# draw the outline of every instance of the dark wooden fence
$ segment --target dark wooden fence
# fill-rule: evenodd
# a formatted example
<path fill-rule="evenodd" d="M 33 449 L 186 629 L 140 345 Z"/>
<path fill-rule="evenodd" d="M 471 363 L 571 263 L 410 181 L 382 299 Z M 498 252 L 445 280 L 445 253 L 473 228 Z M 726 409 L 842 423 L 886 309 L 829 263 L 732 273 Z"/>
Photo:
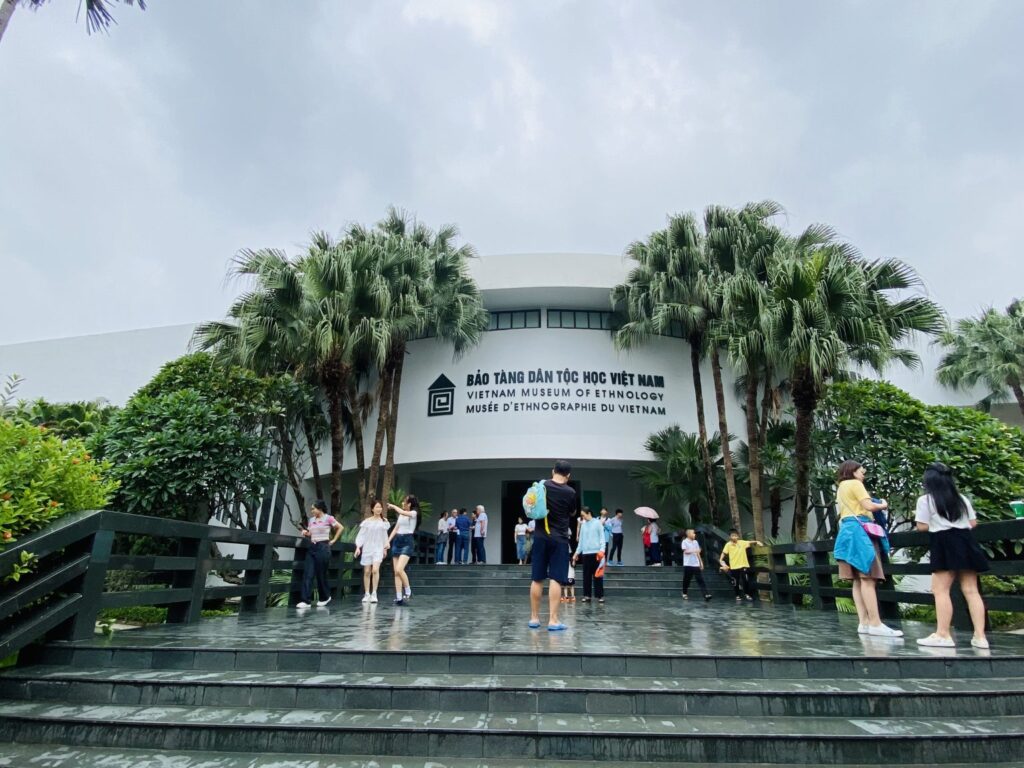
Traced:
<path fill-rule="evenodd" d="M 100 610 L 133 606 L 166 606 L 168 623 L 187 623 L 199 620 L 204 603 L 238 597 L 242 613 L 265 610 L 270 596 L 287 592 L 289 605 L 298 603 L 307 544 L 301 537 L 206 525 L 107 511 L 90 511 L 67 516 L 45 530 L 21 540 L 0 552 L 0 574 L 7 576 L 26 551 L 34 556 L 32 570 L 18 581 L 0 581 L 0 660 L 31 643 L 45 639 L 82 639 L 92 637 Z M 329 579 L 333 598 L 361 590 L 362 568 L 353 556 L 354 544 L 340 542 L 332 548 Z M 137 536 L 174 541 L 175 555 L 165 556 L 116 554 L 115 536 L 122 550 Z M 414 562 L 434 562 L 434 535 L 417 531 Z M 242 584 L 225 586 L 207 586 L 208 573 L 220 570 L 242 571 Z M 116 591 L 109 589 L 110 575 L 119 571 L 139 582 Z M 218 551 L 218 545 L 245 546 L 245 558 L 226 557 Z M 290 580 L 273 581 L 273 572 L 291 572 Z"/>
<path fill-rule="evenodd" d="M 774 603 L 809 603 L 810 607 L 825 610 L 836 610 L 836 597 L 852 598 L 851 586 L 835 586 L 839 569 L 831 555 L 835 540 L 824 540 L 757 548 L 755 552 L 768 557 L 768 567 L 757 567 L 758 572 L 767 574 Z M 890 535 L 893 552 L 905 549 L 913 555 L 910 562 L 894 562 L 884 557 L 883 568 L 887 578 L 878 590 L 880 612 L 887 618 L 896 618 L 899 604 L 933 605 L 932 593 L 907 590 L 897 583 L 897 576 L 930 575 L 930 565 L 918 561 L 928 547 L 928 534 L 916 531 Z M 1004 552 L 1014 553 L 1014 545 L 1024 540 L 1024 519 L 979 524 L 974 530 L 977 540 Z M 984 594 L 987 610 L 1024 612 L 1024 595 L 1006 595 Z M 990 575 L 1024 577 L 1024 559 L 992 559 Z M 971 626 L 965 602 L 957 587 L 953 587 L 954 625 L 965 629 Z"/>

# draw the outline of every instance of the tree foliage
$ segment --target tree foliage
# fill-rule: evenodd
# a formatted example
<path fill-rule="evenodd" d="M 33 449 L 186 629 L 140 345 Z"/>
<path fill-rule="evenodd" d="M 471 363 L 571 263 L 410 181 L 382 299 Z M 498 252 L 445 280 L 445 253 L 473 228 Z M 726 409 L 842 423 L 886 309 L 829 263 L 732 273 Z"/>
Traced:
<path fill-rule="evenodd" d="M 953 468 L 960 490 L 970 498 L 980 518 L 995 520 L 1013 517 L 1007 503 L 1024 495 L 1024 433 L 974 409 L 926 405 L 889 383 L 864 380 L 834 384 L 823 400 L 816 419 L 816 461 L 815 484 L 831 502 L 834 498 L 834 472 L 840 462 L 849 458 L 864 463 L 867 468 L 867 484 L 874 495 L 888 499 L 894 524 L 912 519 L 916 499 L 921 493 L 921 480 L 925 468 L 931 461 L 941 461 Z"/>
<path fill-rule="evenodd" d="M 116 487 L 116 482 L 108 476 L 109 464 L 94 459 L 80 439 L 63 440 L 43 426 L 37 426 L 21 420 L 0 417 L 0 547 L 43 528 L 61 516 L 80 511 L 105 507 Z"/>

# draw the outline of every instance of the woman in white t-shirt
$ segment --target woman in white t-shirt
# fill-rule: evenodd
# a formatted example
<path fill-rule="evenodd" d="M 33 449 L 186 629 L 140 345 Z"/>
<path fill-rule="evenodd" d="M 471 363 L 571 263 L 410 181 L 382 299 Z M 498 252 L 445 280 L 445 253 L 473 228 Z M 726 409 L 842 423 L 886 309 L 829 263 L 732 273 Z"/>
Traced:
<path fill-rule="evenodd" d="M 976 514 L 969 500 L 958 492 L 950 467 L 936 461 L 925 470 L 923 483 L 926 493 L 917 500 L 915 519 L 917 530 L 930 533 L 930 562 L 932 573 L 932 590 L 935 600 L 937 623 L 936 633 L 917 641 L 919 645 L 935 647 L 953 647 L 955 643 L 950 632 L 952 613 L 950 591 L 954 578 L 959 577 L 960 589 L 967 602 L 974 630 L 972 645 L 982 649 L 990 647 L 985 635 L 985 606 L 978 589 L 978 572 L 989 571 L 989 565 L 971 530 L 977 525 Z"/>
<path fill-rule="evenodd" d="M 435 552 L 435 565 L 444 565 L 445 551 L 448 539 L 448 513 L 443 510 L 438 519 Z"/>
<path fill-rule="evenodd" d="M 355 541 L 355 556 L 360 559 L 363 572 L 364 595 L 362 603 L 378 603 L 377 592 L 380 575 L 380 567 L 389 545 L 388 534 L 391 525 L 384 516 L 384 508 L 379 500 L 373 503 L 370 515 L 361 522 Z"/>
<path fill-rule="evenodd" d="M 526 558 L 526 540 L 528 527 L 523 516 L 519 516 L 517 525 L 515 526 L 514 533 L 518 562 L 519 565 L 524 565 Z"/>
<path fill-rule="evenodd" d="M 398 520 L 391 534 L 392 552 L 396 594 L 395 605 L 403 605 L 411 598 L 412 594 L 409 578 L 406 572 L 406 566 L 414 553 L 415 547 L 414 534 L 418 523 L 419 505 L 417 497 L 412 495 L 407 495 L 401 507 L 389 503 L 388 508 L 398 513 Z"/>

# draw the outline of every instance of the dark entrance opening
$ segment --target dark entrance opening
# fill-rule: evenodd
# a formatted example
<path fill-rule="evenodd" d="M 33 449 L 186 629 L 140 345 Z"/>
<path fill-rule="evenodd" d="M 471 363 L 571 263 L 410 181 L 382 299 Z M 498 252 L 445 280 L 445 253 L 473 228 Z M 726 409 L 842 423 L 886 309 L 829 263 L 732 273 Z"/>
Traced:
<path fill-rule="evenodd" d="M 501 564 L 518 564 L 515 539 L 515 527 L 521 515 L 527 523 L 522 506 L 522 498 L 535 480 L 523 481 L 503 481 L 502 486 L 501 521 Z M 570 485 L 577 493 L 577 513 L 581 504 L 581 484 L 577 481 L 571 480 Z"/>

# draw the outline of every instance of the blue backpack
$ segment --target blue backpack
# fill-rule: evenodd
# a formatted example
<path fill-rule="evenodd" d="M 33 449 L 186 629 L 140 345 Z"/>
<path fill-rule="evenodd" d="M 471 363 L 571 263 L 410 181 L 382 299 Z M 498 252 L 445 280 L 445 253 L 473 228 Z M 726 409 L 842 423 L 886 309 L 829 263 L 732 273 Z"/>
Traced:
<path fill-rule="evenodd" d="M 545 530 L 550 533 L 547 518 L 548 514 L 548 510 L 546 502 L 546 492 L 544 480 L 533 483 L 527 491 L 522 500 L 523 509 L 528 518 L 535 520 L 539 520 L 543 519 L 545 524 Z"/>

